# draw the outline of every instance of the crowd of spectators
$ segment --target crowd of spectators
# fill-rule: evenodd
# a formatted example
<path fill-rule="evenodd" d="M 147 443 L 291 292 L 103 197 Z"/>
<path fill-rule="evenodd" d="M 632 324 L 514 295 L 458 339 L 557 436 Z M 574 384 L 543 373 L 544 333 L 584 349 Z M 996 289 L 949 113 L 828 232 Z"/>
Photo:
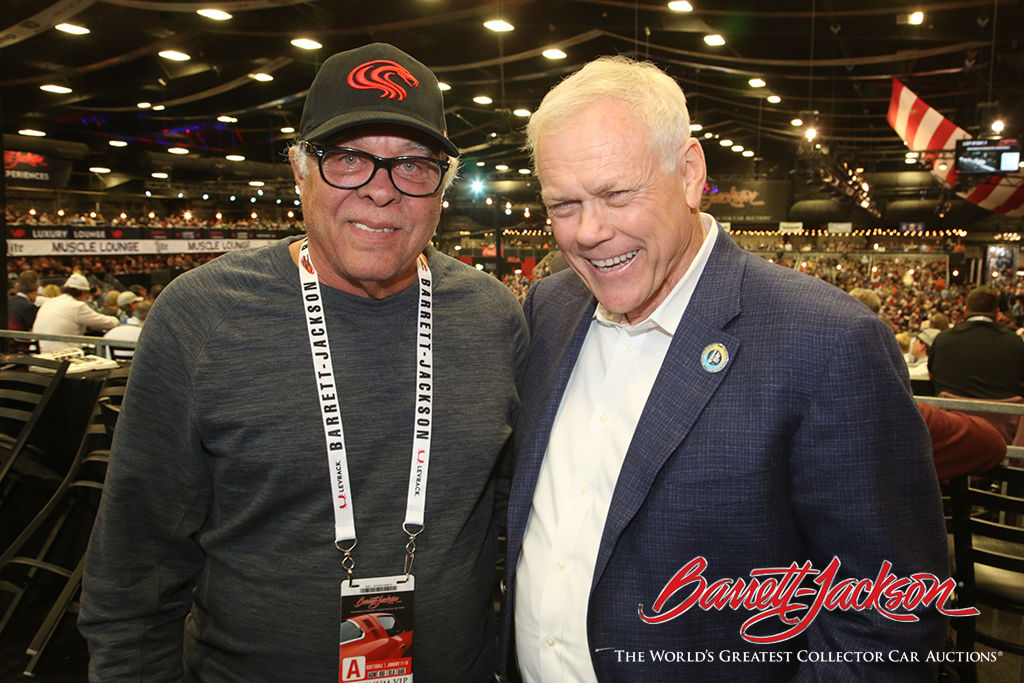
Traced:
<path fill-rule="evenodd" d="M 58 257 L 50 256 L 8 257 L 8 280 L 13 280 L 20 272 L 31 270 L 37 272 L 43 284 L 62 284 L 72 273 L 77 272 L 87 275 L 92 283 L 104 292 L 113 289 L 123 290 L 128 288 L 121 280 L 123 276 L 135 283 L 142 276 L 152 275 L 153 271 L 170 271 L 169 275 L 176 275 L 210 261 L 218 255 L 213 253 L 204 254 L 138 255 L 95 258 L 86 256 Z"/>
<path fill-rule="evenodd" d="M 951 283 L 947 254 L 963 247 L 951 238 L 944 243 L 888 243 L 886 248 L 852 252 L 850 248 L 871 249 L 870 238 L 838 238 L 815 242 L 815 251 L 809 252 L 810 242 L 793 244 L 784 236 L 776 236 L 771 243 L 746 236 L 740 240 L 744 248 L 772 252 L 772 260 L 825 280 L 845 290 L 863 288 L 876 292 L 881 301 L 881 315 L 901 331 L 916 333 L 934 313 L 947 313 L 956 323 L 960 319 L 968 287 Z M 155 271 L 170 271 L 170 277 L 212 260 L 217 254 L 167 254 L 96 257 L 82 256 L 62 257 L 42 256 L 9 258 L 8 277 L 13 281 L 21 271 L 32 270 L 39 274 L 42 284 L 61 283 L 74 272 L 86 273 L 102 291 L 125 288 L 120 280 L 148 282 L 148 276 Z M 8 224 L 117 225 L 119 218 L 109 222 L 99 213 L 54 218 L 44 213 L 30 212 L 17 213 L 7 209 Z M 1013 327 L 1024 326 L 1024 290 L 1010 284 L 995 284 L 1002 291 L 1007 321 Z M 175 217 L 150 220 L 149 227 L 253 227 L 256 223 L 243 222 L 228 224 Z M 522 302 L 533 279 L 548 273 L 545 267 L 544 272 L 505 275 L 502 280 Z M 273 227 L 299 230 L 300 221 L 284 223 L 259 223 L 259 227 Z M 148 219 L 128 219 L 128 224 L 146 227 Z M 506 244 L 526 243 L 521 239 L 512 237 L 502 241 Z"/>
<path fill-rule="evenodd" d="M 129 216 L 123 213 L 109 220 L 100 212 L 93 212 L 77 214 L 60 211 L 53 215 L 32 209 L 27 211 L 13 211 L 5 208 L 6 223 L 10 226 L 52 226 L 89 227 L 132 227 L 156 229 L 179 228 L 208 229 L 234 229 L 271 230 L 292 233 L 302 232 L 302 220 L 295 216 L 284 218 L 247 218 L 235 221 L 225 221 L 220 218 L 199 219 L 188 214 L 158 217 L 153 213 L 140 216 Z"/>

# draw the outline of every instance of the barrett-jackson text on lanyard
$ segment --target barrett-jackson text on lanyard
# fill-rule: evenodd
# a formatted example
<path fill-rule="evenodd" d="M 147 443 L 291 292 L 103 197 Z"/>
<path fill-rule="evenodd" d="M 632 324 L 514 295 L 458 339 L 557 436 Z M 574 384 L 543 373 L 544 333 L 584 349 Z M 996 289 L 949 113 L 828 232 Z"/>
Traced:
<path fill-rule="evenodd" d="M 313 363 L 313 375 L 319 400 L 331 481 L 331 495 L 335 521 L 335 545 L 344 555 L 342 563 L 351 582 L 354 568 L 353 550 L 357 540 L 343 426 L 319 280 L 309 254 L 308 239 L 304 239 L 300 248 L 299 267 L 303 305 Z M 403 529 L 407 534 L 405 573 L 409 575 L 414 557 L 416 537 L 423 531 L 425 502 L 432 426 L 432 280 L 426 257 L 421 254 L 417 260 L 418 312 L 416 330 L 415 397 L 413 419 L 413 440 L 406 513 Z"/>

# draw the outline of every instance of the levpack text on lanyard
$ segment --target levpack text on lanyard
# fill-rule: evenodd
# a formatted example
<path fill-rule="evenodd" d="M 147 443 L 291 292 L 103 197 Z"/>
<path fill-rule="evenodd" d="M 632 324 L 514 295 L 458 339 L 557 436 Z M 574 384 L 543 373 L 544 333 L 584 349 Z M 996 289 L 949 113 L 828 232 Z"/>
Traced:
<path fill-rule="evenodd" d="M 343 565 L 351 581 L 354 568 L 353 550 L 357 541 L 344 433 L 319 280 L 309 254 L 308 239 L 303 239 L 299 254 L 299 268 L 303 306 L 313 363 L 313 375 L 318 394 L 331 482 L 331 496 L 335 522 L 335 545 L 344 554 Z M 432 429 L 433 341 L 432 280 L 426 257 L 421 254 L 417 260 L 417 274 L 418 306 L 416 322 L 415 398 L 413 418 L 413 439 L 406 512 L 403 529 L 407 533 L 405 575 L 410 574 L 415 552 L 415 540 L 424 527 L 425 498 L 430 452 L 430 442 Z"/>

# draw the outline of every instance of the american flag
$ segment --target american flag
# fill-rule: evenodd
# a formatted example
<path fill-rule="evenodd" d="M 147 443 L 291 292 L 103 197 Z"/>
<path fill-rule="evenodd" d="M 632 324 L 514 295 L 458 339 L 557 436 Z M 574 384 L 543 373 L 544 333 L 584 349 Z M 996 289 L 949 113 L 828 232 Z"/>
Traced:
<path fill-rule="evenodd" d="M 962 139 L 972 139 L 971 135 L 957 126 L 923 101 L 895 77 L 892 82 L 892 93 L 887 119 L 891 126 L 912 151 L 926 153 L 924 158 L 930 164 L 931 170 L 945 185 L 952 187 L 957 183 L 953 160 L 956 141 Z M 1010 216 L 1024 216 L 1024 174 L 1018 172 L 1002 176 L 992 176 L 966 191 L 956 193 L 961 197 L 988 210 Z M 945 171 L 940 168 L 941 164 L 947 165 Z"/>

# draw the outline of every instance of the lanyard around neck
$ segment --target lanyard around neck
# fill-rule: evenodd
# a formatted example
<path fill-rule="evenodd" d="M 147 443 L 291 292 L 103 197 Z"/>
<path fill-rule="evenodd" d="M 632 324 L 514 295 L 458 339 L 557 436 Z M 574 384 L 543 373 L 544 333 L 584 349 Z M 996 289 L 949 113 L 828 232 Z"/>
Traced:
<path fill-rule="evenodd" d="M 313 375 L 319 401 L 331 481 L 331 497 L 334 514 L 335 545 L 344 554 L 343 565 L 351 579 L 354 563 L 352 552 L 357 540 L 343 426 L 319 280 L 309 254 L 308 239 L 303 239 L 299 254 L 299 267 L 302 301 L 313 364 Z M 406 575 L 410 572 L 415 549 L 415 538 L 423 531 L 426 488 L 433 417 L 432 408 L 433 367 L 432 360 L 432 280 L 426 257 L 421 254 L 417 260 L 418 313 L 416 321 L 415 397 L 413 419 L 413 440 L 405 519 L 402 528 L 409 536 L 407 544 Z"/>

